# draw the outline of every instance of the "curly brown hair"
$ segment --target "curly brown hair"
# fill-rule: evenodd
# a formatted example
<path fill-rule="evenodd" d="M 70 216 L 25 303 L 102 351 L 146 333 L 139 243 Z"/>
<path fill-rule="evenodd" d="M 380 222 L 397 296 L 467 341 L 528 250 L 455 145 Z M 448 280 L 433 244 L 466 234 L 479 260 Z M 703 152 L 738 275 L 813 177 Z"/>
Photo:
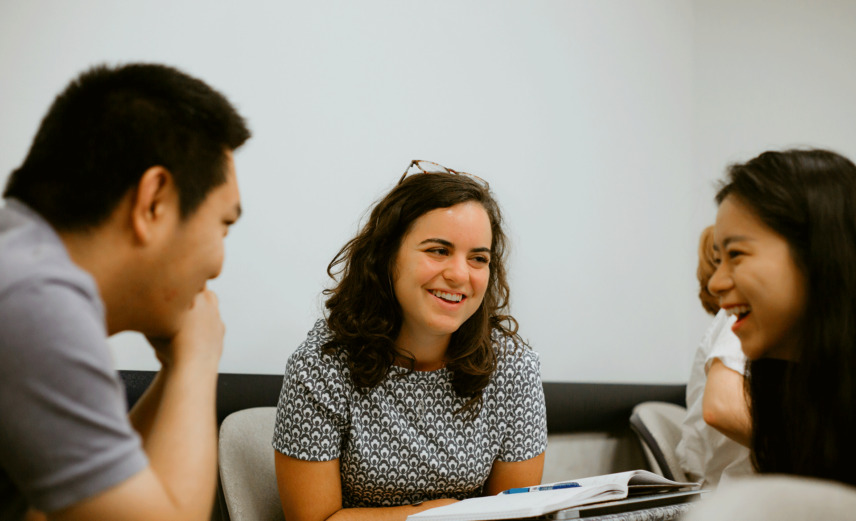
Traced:
<path fill-rule="evenodd" d="M 700 235 L 698 251 L 698 256 L 697 279 L 699 283 L 699 291 L 698 296 L 705 311 L 714 316 L 720 309 L 719 302 L 719 298 L 711 293 L 708 288 L 708 283 L 716 270 L 713 234 L 714 226 L 712 225 L 705 228 Z"/>
<path fill-rule="evenodd" d="M 381 382 L 397 358 L 403 356 L 394 346 L 403 321 L 402 309 L 395 295 L 392 281 L 397 253 L 404 237 L 418 218 L 430 211 L 472 201 L 480 203 L 488 213 L 492 235 L 490 272 L 484 297 L 479 309 L 452 334 L 446 354 L 446 367 L 453 373 L 452 382 L 456 394 L 469 399 L 458 412 L 474 418 L 481 410 L 482 392 L 497 367 L 497 356 L 491 336 L 493 329 L 525 346 L 517 334 L 518 323 L 507 313 L 510 293 L 505 267 L 507 239 L 502 229 L 501 212 L 488 187 L 468 176 L 451 173 L 421 173 L 406 177 L 375 205 L 360 232 L 341 249 L 328 266 L 328 274 L 336 283 L 334 287 L 324 291 L 328 313 L 326 322 L 334 337 L 323 346 L 328 353 L 343 350 L 347 353 L 352 379 L 358 388 L 368 390 Z M 413 370 L 414 358 L 404 353 Z"/>

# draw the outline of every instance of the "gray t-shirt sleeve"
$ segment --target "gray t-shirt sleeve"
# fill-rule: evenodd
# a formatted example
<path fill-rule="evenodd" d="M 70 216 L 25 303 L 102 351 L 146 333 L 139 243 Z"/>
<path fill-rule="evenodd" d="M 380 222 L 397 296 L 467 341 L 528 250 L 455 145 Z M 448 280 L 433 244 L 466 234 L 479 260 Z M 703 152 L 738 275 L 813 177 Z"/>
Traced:
<path fill-rule="evenodd" d="M 100 310 L 81 288 L 60 280 L 43 280 L 10 289 L 0 296 L 0 325 L 4 345 L 0 347 L 0 379 L 3 383 L 0 399 L 0 466 L 35 508 L 49 512 L 67 507 L 120 483 L 144 469 L 148 463 L 139 438 L 127 418 L 124 392 L 105 339 L 105 332 Z"/>

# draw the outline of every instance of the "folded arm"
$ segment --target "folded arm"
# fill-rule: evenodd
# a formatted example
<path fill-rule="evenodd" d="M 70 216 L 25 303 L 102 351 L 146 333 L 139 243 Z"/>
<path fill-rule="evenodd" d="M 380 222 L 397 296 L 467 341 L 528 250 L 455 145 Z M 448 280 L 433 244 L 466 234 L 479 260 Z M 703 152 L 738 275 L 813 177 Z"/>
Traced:
<path fill-rule="evenodd" d="M 454 503 L 456 499 L 439 499 L 412 505 L 376 508 L 342 508 L 341 478 L 338 459 L 320 462 L 300 460 L 274 451 L 277 483 L 284 515 L 290 521 L 357 521 L 362 520 L 403 521 L 410 515 L 432 508 Z M 510 488 L 536 485 L 540 483 L 544 460 L 544 452 L 532 459 L 520 462 L 495 462 L 484 488 L 485 495 L 495 494 Z"/>
<path fill-rule="evenodd" d="M 192 520 L 207 521 L 210 517 L 216 484 L 216 416 L 215 405 L 217 369 L 221 352 L 224 328 L 219 316 L 216 297 L 208 290 L 198 295 L 180 331 L 171 339 L 151 340 L 163 367 L 129 415 L 132 424 L 142 437 L 143 448 L 149 460 L 148 467 L 115 486 L 61 511 L 49 514 L 48 518 L 62 521 L 103 520 L 120 521 L 167 520 Z"/>
<path fill-rule="evenodd" d="M 718 359 L 714 359 L 707 375 L 702 404 L 703 416 L 705 422 L 736 442 L 748 447 L 751 441 L 751 421 L 744 389 L 744 376 L 729 368 Z"/>
<path fill-rule="evenodd" d="M 356 520 L 403 521 L 410 515 L 432 508 L 454 503 L 455 499 L 441 499 L 429 501 L 414 505 L 376 508 L 342 508 L 342 501 L 339 460 L 323 461 L 303 461 L 274 451 L 277 483 L 284 515 L 288 521 L 337 521 Z"/>

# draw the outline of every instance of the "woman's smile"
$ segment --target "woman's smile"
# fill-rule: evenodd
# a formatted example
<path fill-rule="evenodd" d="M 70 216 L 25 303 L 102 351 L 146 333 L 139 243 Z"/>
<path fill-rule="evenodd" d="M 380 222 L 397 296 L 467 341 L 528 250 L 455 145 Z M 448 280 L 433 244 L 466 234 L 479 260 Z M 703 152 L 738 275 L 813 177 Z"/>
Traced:
<path fill-rule="evenodd" d="M 456 293 L 438 290 L 428 290 L 432 295 L 437 298 L 444 302 L 453 303 L 459 303 L 467 297 L 460 293 Z"/>

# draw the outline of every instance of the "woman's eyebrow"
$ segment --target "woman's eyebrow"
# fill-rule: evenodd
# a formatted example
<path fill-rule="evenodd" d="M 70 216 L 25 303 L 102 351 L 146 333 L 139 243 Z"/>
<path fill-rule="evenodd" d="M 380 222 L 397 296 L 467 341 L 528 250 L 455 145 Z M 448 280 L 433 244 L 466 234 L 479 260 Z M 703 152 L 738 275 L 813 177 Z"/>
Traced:
<path fill-rule="evenodd" d="M 733 243 L 738 242 L 742 242 L 751 241 L 752 239 L 746 236 L 731 236 L 733 237 L 728 237 L 723 240 L 723 246 L 724 248 Z"/>
<path fill-rule="evenodd" d="M 430 238 L 426 239 L 419 243 L 420 246 L 429 243 L 436 243 L 444 246 L 450 248 L 454 248 L 454 244 L 447 240 L 438 238 Z M 492 253 L 490 247 L 478 247 L 470 250 L 470 252 L 477 253 Z"/>
<path fill-rule="evenodd" d="M 733 237 L 728 237 L 722 241 L 722 247 L 727 248 L 731 244 L 737 242 L 745 242 L 753 240 L 746 236 L 731 236 Z M 720 248 L 715 242 L 712 246 L 712 249 L 716 252 L 720 252 Z"/>
<path fill-rule="evenodd" d="M 419 243 L 419 245 L 422 245 L 428 243 L 437 243 L 442 245 L 444 246 L 451 247 L 455 246 L 452 243 L 447 240 L 438 238 L 428 238 L 430 239 L 426 239 Z"/>

